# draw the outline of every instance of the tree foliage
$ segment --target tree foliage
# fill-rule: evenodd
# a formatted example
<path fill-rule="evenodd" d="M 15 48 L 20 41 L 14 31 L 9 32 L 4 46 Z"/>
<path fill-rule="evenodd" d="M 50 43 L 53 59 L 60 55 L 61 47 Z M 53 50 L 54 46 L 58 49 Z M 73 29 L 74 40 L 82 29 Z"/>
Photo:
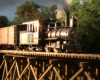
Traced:
<path fill-rule="evenodd" d="M 80 4 L 80 0 L 72 0 L 72 2 L 69 6 L 70 10 L 70 14 L 71 16 L 75 16 L 75 17 L 77 20 L 77 26 L 78 26 L 77 28 L 79 32 L 79 36 L 78 41 L 79 42 L 81 43 L 83 47 L 83 51 L 86 52 L 100 52 L 99 45 L 100 47 L 100 0 L 82 0 L 83 3 Z"/>
<path fill-rule="evenodd" d="M 57 12 L 56 13 L 57 5 L 52 5 L 51 7 L 41 6 L 32 1 L 33 2 L 29 2 L 27 1 L 17 7 L 17 10 L 15 14 L 17 15 L 14 19 L 13 24 L 20 24 L 25 21 L 35 20 L 40 19 L 48 19 L 53 18 L 51 19 L 56 20 L 56 16 Z"/>
<path fill-rule="evenodd" d="M 39 5 L 32 1 L 33 2 L 29 2 L 27 1 L 17 7 L 17 11 L 18 12 L 14 13 L 20 17 L 24 18 L 26 15 L 32 17 L 33 15 L 33 18 L 38 11 L 37 9 L 39 8 Z"/>
<path fill-rule="evenodd" d="M 14 19 L 13 24 L 21 24 L 23 21 L 27 21 L 32 20 L 34 19 L 36 14 L 39 13 L 38 9 L 40 6 L 36 3 L 32 1 L 33 2 L 29 2 L 28 1 L 24 2 L 24 3 L 19 5 L 17 8 L 17 10 L 15 14 L 17 15 Z"/>
<path fill-rule="evenodd" d="M 0 27 L 4 27 L 8 26 L 8 18 L 5 16 L 0 16 Z"/>
<path fill-rule="evenodd" d="M 56 9 L 57 11 L 57 5 L 53 5 L 50 7 L 45 6 L 41 7 L 41 8 L 40 12 L 36 14 L 35 20 L 36 19 L 48 19 L 53 18 L 51 19 L 56 20 L 56 16 L 57 14 Z"/>

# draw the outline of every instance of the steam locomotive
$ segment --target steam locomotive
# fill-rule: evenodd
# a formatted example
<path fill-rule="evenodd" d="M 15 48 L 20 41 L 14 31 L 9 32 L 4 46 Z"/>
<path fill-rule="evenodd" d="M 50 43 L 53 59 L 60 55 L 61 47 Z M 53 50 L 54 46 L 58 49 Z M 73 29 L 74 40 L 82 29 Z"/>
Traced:
<path fill-rule="evenodd" d="M 69 13 L 66 13 L 66 18 L 65 18 L 66 20 L 65 27 L 63 27 L 61 26 L 61 22 L 57 21 L 56 22 L 49 19 L 43 20 L 38 20 L 27 22 L 22 23 L 24 24 L 12 26 L 8 27 L 0 28 L 0 48 L 3 49 L 7 49 L 11 48 L 19 50 L 20 49 L 31 50 L 38 51 L 42 50 L 41 51 L 51 52 L 52 51 L 57 53 L 58 52 L 79 52 L 79 48 L 77 44 L 73 41 L 75 41 L 77 37 L 77 33 L 78 35 L 76 28 L 75 30 L 76 24 L 76 20 L 73 16 L 72 19 L 70 21 L 70 27 L 69 24 Z"/>

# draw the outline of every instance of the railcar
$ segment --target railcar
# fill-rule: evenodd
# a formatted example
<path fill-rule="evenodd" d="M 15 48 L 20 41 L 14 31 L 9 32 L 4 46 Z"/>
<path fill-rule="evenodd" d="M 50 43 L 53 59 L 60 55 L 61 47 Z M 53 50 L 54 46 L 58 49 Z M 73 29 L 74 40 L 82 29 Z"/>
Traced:
<path fill-rule="evenodd" d="M 19 31 L 22 31 L 27 29 L 27 25 L 23 25 L 21 24 L 19 25 L 10 26 L 6 27 L 0 28 L 0 49 L 15 49 L 18 45 L 19 47 Z"/>

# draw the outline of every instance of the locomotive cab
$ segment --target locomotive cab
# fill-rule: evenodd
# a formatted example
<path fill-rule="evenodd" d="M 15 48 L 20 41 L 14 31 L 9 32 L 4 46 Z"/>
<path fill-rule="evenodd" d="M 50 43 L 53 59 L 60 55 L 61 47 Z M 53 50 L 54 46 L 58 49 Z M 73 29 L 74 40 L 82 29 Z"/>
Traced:
<path fill-rule="evenodd" d="M 26 31 L 22 31 L 18 32 L 20 33 L 20 40 L 19 38 L 20 42 L 19 45 L 20 47 L 25 49 L 25 47 L 25 45 L 27 49 L 28 48 L 30 50 L 44 50 L 44 47 L 46 43 L 45 40 L 46 37 L 45 32 L 46 32 L 48 27 L 48 23 L 52 21 L 48 19 L 44 20 L 39 20 L 27 22 L 22 23 L 27 25 L 27 30 Z M 24 47 L 22 47 L 23 45 Z"/>

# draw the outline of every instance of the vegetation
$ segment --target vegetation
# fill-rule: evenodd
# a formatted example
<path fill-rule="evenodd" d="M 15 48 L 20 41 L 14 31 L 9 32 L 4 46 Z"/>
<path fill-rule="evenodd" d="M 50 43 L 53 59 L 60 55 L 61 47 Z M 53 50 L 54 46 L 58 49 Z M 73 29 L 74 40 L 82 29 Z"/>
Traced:
<path fill-rule="evenodd" d="M 53 18 L 51 19 L 56 20 L 56 11 L 55 10 L 57 9 L 57 5 L 52 5 L 51 7 L 41 6 L 34 2 L 33 1 L 31 2 L 25 1 L 27 2 L 25 2 L 17 7 L 17 10 L 15 14 L 17 15 L 14 19 L 13 24 L 20 24 L 25 21 L 35 20 L 40 19 L 48 19 Z"/>
<path fill-rule="evenodd" d="M 8 20 L 6 16 L 0 16 L 0 27 L 3 27 L 8 26 Z"/>
<path fill-rule="evenodd" d="M 37 14 L 36 13 L 36 18 L 34 19 L 48 19 L 53 18 L 51 19 L 56 20 L 56 16 L 57 12 L 56 13 L 57 7 L 57 5 L 52 5 L 51 7 L 47 7 L 45 6 L 41 7 L 41 11 Z"/>
<path fill-rule="evenodd" d="M 83 47 L 82 46 L 83 52 L 91 52 L 95 53 L 93 52 L 99 53 L 100 51 L 99 47 L 100 45 L 100 0 L 82 0 L 83 3 L 80 4 L 80 0 L 72 0 L 71 4 L 69 5 L 70 11 L 70 16 L 75 16 L 75 17 L 77 20 L 77 27 L 78 25 L 77 29 L 79 33 L 79 36 L 77 42 L 81 43 Z M 63 21 L 65 17 L 64 14 L 65 14 L 63 10 L 62 15 L 63 15 L 61 19 L 59 20 Z"/>

